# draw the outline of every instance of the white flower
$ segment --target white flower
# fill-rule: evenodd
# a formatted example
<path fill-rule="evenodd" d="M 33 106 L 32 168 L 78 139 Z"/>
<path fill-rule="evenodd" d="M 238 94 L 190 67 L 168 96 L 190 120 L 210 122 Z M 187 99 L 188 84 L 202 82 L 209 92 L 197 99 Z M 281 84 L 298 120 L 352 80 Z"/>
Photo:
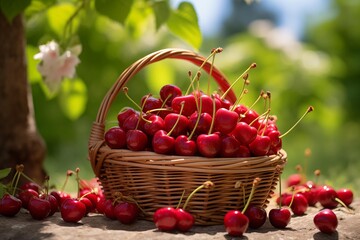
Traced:
<path fill-rule="evenodd" d="M 61 56 L 60 54 L 59 45 L 54 40 L 44 45 L 39 45 L 40 52 L 35 55 L 33 58 L 41 60 L 37 68 L 43 77 L 45 83 L 51 92 L 57 91 L 63 78 L 73 78 L 75 74 L 76 70 L 76 66 L 80 63 L 78 56 L 81 51 L 81 47 L 82 46 L 78 45 L 70 49 L 65 51 Z"/>

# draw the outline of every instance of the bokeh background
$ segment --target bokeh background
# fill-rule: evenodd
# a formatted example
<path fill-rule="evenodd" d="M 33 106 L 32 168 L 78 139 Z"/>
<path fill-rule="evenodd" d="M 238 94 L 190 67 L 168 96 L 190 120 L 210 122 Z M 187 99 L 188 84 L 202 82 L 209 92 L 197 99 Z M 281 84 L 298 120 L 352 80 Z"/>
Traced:
<path fill-rule="evenodd" d="M 279 129 L 284 132 L 290 128 L 311 104 L 315 109 L 283 141 L 283 145 L 288 154 L 288 163 L 285 169 L 284 178 L 296 172 L 295 168 L 300 163 L 309 179 L 313 179 L 313 170 L 320 169 L 322 173 L 320 180 L 338 187 L 348 187 L 359 193 L 360 179 L 359 175 L 360 165 L 360 107 L 360 29 L 357 25 L 360 20 L 360 1 L 336 0 L 291 1 L 269 0 L 250 1 L 230 0 L 219 1 L 211 0 L 191 1 L 196 11 L 202 36 L 200 47 L 196 49 L 185 41 L 172 34 L 165 25 L 156 30 L 153 16 L 141 2 L 137 1 L 124 25 L 90 11 L 84 13 L 83 20 L 77 23 L 78 42 L 82 44 L 81 62 L 77 69 L 77 80 L 63 82 L 60 93 L 50 97 L 44 90 L 33 56 L 38 50 L 38 46 L 52 39 L 60 39 L 62 22 L 70 15 L 65 1 L 37 14 L 27 13 L 27 47 L 30 79 L 32 87 L 37 125 L 47 144 L 47 155 L 45 166 L 53 184 L 62 185 L 67 170 L 80 167 L 82 178 L 89 179 L 94 177 L 87 156 L 87 144 L 91 126 L 103 98 L 122 71 L 136 60 L 156 50 L 171 47 L 186 48 L 207 56 L 213 47 L 221 47 L 225 50 L 216 57 L 215 64 L 233 82 L 253 61 L 259 66 L 250 73 L 249 93 L 242 102 L 250 105 L 262 89 L 272 91 L 272 113 L 277 115 Z M 140 72 L 128 85 L 130 94 L 135 101 L 150 92 L 156 95 L 163 84 L 174 83 L 185 89 L 187 82 L 187 71 L 197 69 L 192 65 L 174 60 L 167 60 L 152 65 Z M 112 126 L 116 120 L 116 115 L 122 107 L 132 104 L 122 96 L 113 103 L 106 126 Z M 312 155 L 305 158 L 304 153 L 307 148 L 311 149 Z M 176 8 L 181 1 L 170 1 L 171 7 Z"/>

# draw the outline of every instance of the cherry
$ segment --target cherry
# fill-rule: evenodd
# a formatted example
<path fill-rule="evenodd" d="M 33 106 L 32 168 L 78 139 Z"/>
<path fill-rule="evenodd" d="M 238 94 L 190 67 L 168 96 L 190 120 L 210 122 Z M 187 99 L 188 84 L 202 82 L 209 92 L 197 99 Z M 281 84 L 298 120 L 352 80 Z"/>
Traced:
<path fill-rule="evenodd" d="M 119 126 L 122 127 L 126 119 L 130 116 L 136 114 L 136 112 L 133 108 L 127 107 L 125 108 L 124 108 L 118 113 L 117 117 Z"/>
<path fill-rule="evenodd" d="M 70 222 L 75 223 L 81 220 L 86 214 L 86 206 L 80 201 L 76 199 L 70 198 L 68 199 L 66 199 L 62 204 L 60 208 L 60 211 L 62 219 L 66 222 Z"/>
<path fill-rule="evenodd" d="M 245 122 L 238 122 L 235 128 L 231 133 L 241 144 L 246 145 L 250 144 L 253 140 L 254 141 L 257 136 L 257 130 L 256 128 L 251 126 Z"/>
<path fill-rule="evenodd" d="M 333 211 L 329 209 L 323 209 L 315 215 L 313 221 L 316 227 L 322 232 L 327 234 L 331 234 L 335 232 L 338 225 L 338 221 L 337 217 Z"/>
<path fill-rule="evenodd" d="M 140 113 L 136 112 L 136 113 L 131 115 L 127 118 L 125 119 L 123 124 L 122 125 L 122 130 L 123 128 L 125 132 L 136 129 L 136 126 L 140 126 L 140 130 L 142 125 L 146 123 L 140 118 Z"/>
<path fill-rule="evenodd" d="M 26 189 L 22 191 L 18 194 L 18 198 L 20 199 L 22 203 L 22 207 L 26 209 L 28 209 L 27 208 L 30 198 L 34 197 L 38 197 L 39 195 L 39 193 L 33 189 L 29 188 L 26 188 Z"/>
<path fill-rule="evenodd" d="M 294 214 L 298 216 L 300 216 L 304 215 L 308 207 L 308 202 L 306 198 L 301 194 L 299 193 L 297 193 L 293 196 L 288 196 L 285 200 L 285 205 L 289 206 Z"/>
<path fill-rule="evenodd" d="M 126 144 L 128 149 L 135 151 L 140 151 L 145 150 L 148 144 L 148 138 L 146 134 L 143 131 L 136 129 L 132 130 L 128 130 L 126 134 Z"/>
<path fill-rule="evenodd" d="M 221 147 L 220 156 L 223 157 L 234 157 L 238 156 L 238 155 L 240 144 L 234 137 L 229 135 L 226 135 L 221 137 Z"/>
<path fill-rule="evenodd" d="M 160 90 L 160 98 L 167 104 L 165 105 L 171 106 L 172 101 L 175 97 L 182 96 L 182 92 L 180 88 L 178 86 L 170 84 L 169 84 L 162 86 Z"/>
<path fill-rule="evenodd" d="M 348 206 L 352 203 L 354 196 L 353 198 L 353 193 L 350 189 L 342 188 L 344 189 L 340 189 L 336 191 L 337 193 L 337 197 L 347 206 Z"/>
<path fill-rule="evenodd" d="M 227 134 L 233 131 L 237 125 L 237 123 L 239 116 L 236 112 L 223 108 L 221 108 L 217 110 L 215 116 L 214 125 L 215 131 L 218 131 L 222 133 L 223 134 Z"/>
<path fill-rule="evenodd" d="M 190 230 L 194 224 L 195 220 L 193 216 L 188 212 L 181 208 L 177 208 L 176 210 L 175 208 L 175 216 L 177 221 L 176 228 L 178 230 L 182 232 L 186 232 Z"/>
<path fill-rule="evenodd" d="M 82 197 L 78 200 L 85 205 L 86 209 L 86 212 L 85 216 L 86 215 L 91 212 L 95 209 L 95 207 L 89 198 L 83 197 Z"/>
<path fill-rule="evenodd" d="M 30 199 L 28 205 L 28 209 L 33 219 L 40 220 L 44 219 L 49 216 L 49 215 L 51 211 L 51 206 L 50 202 L 46 199 L 41 198 L 37 197 L 34 197 Z"/>
<path fill-rule="evenodd" d="M 101 214 L 106 214 L 104 213 L 105 211 L 105 207 L 106 199 L 103 195 L 102 197 L 99 196 L 96 203 L 96 208 L 97 212 Z"/>
<path fill-rule="evenodd" d="M 227 232 L 230 236 L 241 237 L 243 234 L 247 229 L 249 224 L 249 220 L 247 216 L 242 213 L 241 211 L 236 210 L 232 210 L 227 212 L 224 218 L 224 224 Z"/>
<path fill-rule="evenodd" d="M 107 199 L 104 204 L 104 215 L 108 218 L 114 220 L 116 219 L 116 217 L 114 213 L 115 206 L 112 200 L 108 199 Z"/>
<path fill-rule="evenodd" d="M 293 195 L 287 192 L 285 192 L 280 195 L 282 196 L 280 196 L 276 199 L 276 203 L 279 205 L 286 206 L 288 206 L 288 203 L 284 200 L 286 200 L 288 196 L 292 196 Z"/>
<path fill-rule="evenodd" d="M 329 186 L 324 186 L 318 190 L 318 200 L 321 205 L 325 208 L 327 208 L 332 209 L 337 207 L 338 205 L 338 201 L 336 201 L 337 195 L 336 191 L 331 187 Z"/>
<path fill-rule="evenodd" d="M 116 218 L 117 219 L 123 224 L 130 224 L 134 222 L 137 218 L 139 214 L 139 210 L 138 206 L 134 203 L 128 202 L 122 202 L 118 204 L 117 204 L 114 209 L 114 214 Z"/>
<path fill-rule="evenodd" d="M 187 117 L 183 115 L 176 113 L 169 113 L 164 119 L 164 129 L 168 132 L 172 131 L 171 132 L 171 136 L 176 137 L 183 134 L 186 134 L 188 129 L 189 121 Z M 185 106 L 184 109 L 185 111 Z"/>
<path fill-rule="evenodd" d="M 271 142 L 269 137 L 267 136 L 261 135 L 257 135 L 254 141 L 249 144 L 249 148 L 251 152 L 254 156 L 263 156 L 267 155 L 270 149 L 270 146 Z"/>
<path fill-rule="evenodd" d="M 82 189 L 79 194 L 80 197 L 83 198 L 88 198 L 91 202 L 94 208 L 91 210 L 95 210 L 98 200 L 99 196 L 92 191 L 93 190 L 87 189 Z"/>
<path fill-rule="evenodd" d="M 45 195 L 41 195 L 40 197 L 48 201 L 49 201 L 51 209 L 48 215 L 48 217 L 54 215 L 55 212 L 59 211 L 59 205 L 57 200 L 53 195 L 49 194 L 43 194 Z"/>
<path fill-rule="evenodd" d="M 115 149 L 122 149 L 126 147 L 126 132 L 120 127 L 113 127 L 106 131 L 106 132 L 104 137 L 107 144 L 110 148 Z"/>
<path fill-rule="evenodd" d="M 23 184 L 20 188 L 22 190 L 31 189 L 37 192 L 38 193 L 40 193 L 41 189 L 41 187 L 39 186 L 40 185 L 34 182 L 27 182 Z"/>
<path fill-rule="evenodd" d="M 194 112 L 189 118 L 189 124 L 188 126 L 190 131 L 193 131 L 194 127 L 195 129 L 195 133 L 198 134 L 203 134 L 208 132 L 210 128 L 212 120 L 212 118 L 210 114 L 206 113 L 201 113 L 199 117 L 198 112 Z M 196 126 L 196 122 L 198 122 L 197 124 Z"/>
<path fill-rule="evenodd" d="M 202 134 L 198 136 L 196 141 L 198 149 L 198 150 L 202 156 L 212 158 L 218 156 L 221 150 L 221 138 L 218 132 L 210 134 Z"/>
<path fill-rule="evenodd" d="M 72 196 L 68 193 L 66 193 L 62 191 L 53 191 L 49 194 L 52 195 L 56 198 L 56 199 L 58 203 L 59 206 L 61 206 L 63 202 L 67 199 L 70 199 L 71 197 Z"/>
<path fill-rule="evenodd" d="M 276 227 L 281 229 L 286 227 L 289 223 L 291 219 L 291 215 L 290 211 L 286 208 L 273 208 L 275 209 L 271 209 L 269 213 L 269 220 L 272 226 Z"/>
<path fill-rule="evenodd" d="M 152 140 L 152 147 L 154 151 L 155 152 L 161 154 L 169 154 L 173 152 L 175 147 L 175 140 L 173 137 L 169 136 L 167 132 L 164 130 L 160 130 L 156 132 Z"/>
<path fill-rule="evenodd" d="M 208 113 L 211 117 L 213 114 L 213 110 L 214 112 L 213 105 L 213 100 L 215 103 L 215 111 L 217 111 L 221 106 L 221 102 L 217 98 L 211 99 L 213 98 L 207 95 L 203 94 L 200 97 L 200 103 L 198 103 L 202 105 L 202 110 L 198 112 L 204 113 Z M 236 120 L 237 122 L 238 116 L 235 112 L 236 116 Z M 225 121 L 229 119 L 223 119 Z M 220 115 L 219 118 L 221 115 L 220 113 Z"/>
<path fill-rule="evenodd" d="M 299 185 L 302 181 L 303 177 L 302 174 L 297 173 L 295 174 L 290 175 L 287 179 L 287 186 L 289 187 Z"/>
<path fill-rule="evenodd" d="M 248 147 L 243 145 L 240 145 L 239 148 L 238 152 L 236 156 L 240 158 L 246 158 L 251 157 L 251 153 Z"/>
<path fill-rule="evenodd" d="M 186 156 L 194 156 L 197 152 L 197 147 L 196 142 L 190 139 L 189 138 L 188 136 L 184 135 L 179 135 L 175 140 L 175 144 L 174 142 L 175 147 L 175 151 L 177 155 Z"/>
<path fill-rule="evenodd" d="M 148 120 L 144 125 L 144 131 L 147 135 L 152 136 L 159 130 L 164 130 L 165 128 L 165 123 L 163 119 L 160 116 L 156 115 L 152 115 L 148 118 L 149 122 Z"/>
<path fill-rule="evenodd" d="M 193 94 L 189 94 L 189 95 L 182 96 L 178 96 L 173 99 L 171 106 L 174 112 L 175 113 L 179 113 L 181 108 L 182 102 L 184 102 L 184 106 L 182 114 L 188 117 L 193 113 L 196 111 L 196 102 L 195 98 Z"/>
<path fill-rule="evenodd" d="M 162 100 L 154 97 L 152 96 L 146 95 L 142 97 L 141 102 L 142 107 L 143 105 L 143 109 L 142 111 L 146 113 L 146 112 L 154 109 L 158 109 L 162 107 L 163 105 L 163 104 Z"/>
<path fill-rule="evenodd" d="M 22 206 L 22 204 L 21 200 L 10 194 L 7 193 L 3 195 L 3 196 L 0 200 L 0 214 L 4 216 L 11 217 L 15 216 L 20 210 Z"/>
<path fill-rule="evenodd" d="M 171 231 L 175 229 L 176 228 L 177 220 L 176 216 L 175 209 L 171 207 L 163 207 L 165 208 L 160 208 L 156 210 L 153 216 L 153 221 L 158 229 L 161 231 Z"/>
<path fill-rule="evenodd" d="M 248 217 L 249 221 L 249 227 L 253 229 L 256 229 L 261 227 L 265 223 L 267 218 L 267 214 L 265 209 L 261 207 L 252 205 L 253 206 L 249 206 L 249 208 L 243 213 Z"/>

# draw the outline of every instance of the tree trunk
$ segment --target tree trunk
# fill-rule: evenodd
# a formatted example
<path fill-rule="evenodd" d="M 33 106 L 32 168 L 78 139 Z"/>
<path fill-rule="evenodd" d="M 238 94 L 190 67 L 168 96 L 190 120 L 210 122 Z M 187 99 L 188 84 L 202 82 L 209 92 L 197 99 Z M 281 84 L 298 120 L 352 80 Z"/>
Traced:
<path fill-rule="evenodd" d="M 32 93 L 27 78 L 27 67 L 25 50 L 26 42 L 23 18 L 21 14 L 15 17 L 10 24 L 4 16 L 0 9 L 0 169 L 11 167 L 13 170 L 9 177 L 4 180 L 5 183 L 12 179 L 17 164 L 24 164 L 24 173 L 35 181 L 41 184 L 44 180 L 45 172 L 43 169 L 43 163 L 46 153 L 46 146 L 36 127 L 34 115 Z M 26 181 L 23 178 L 22 182 Z"/>

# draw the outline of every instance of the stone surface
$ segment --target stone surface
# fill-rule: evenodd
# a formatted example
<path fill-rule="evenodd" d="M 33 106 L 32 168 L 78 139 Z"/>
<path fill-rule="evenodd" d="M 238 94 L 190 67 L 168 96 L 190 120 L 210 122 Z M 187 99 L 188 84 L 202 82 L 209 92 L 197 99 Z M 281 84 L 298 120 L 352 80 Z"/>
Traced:
<path fill-rule="evenodd" d="M 318 231 L 313 223 L 313 217 L 321 208 L 309 208 L 305 216 L 297 217 L 292 217 L 291 221 L 287 228 L 283 230 L 273 228 L 268 221 L 260 229 L 247 231 L 242 238 L 233 238 L 227 235 L 222 225 L 204 227 L 196 226 L 189 232 L 185 234 L 181 233 L 166 233 L 157 231 L 153 223 L 148 221 L 138 221 L 132 225 L 123 225 L 119 222 L 115 220 L 110 220 L 99 214 L 92 214 L 86 217 L 80 222 L 76 224 L 67 223 L 62 220 L 59 212 L 43 221 L 33 220 L 30 215 L 24 209 L 14 217 L 11 218 L 0 216 L 0 240 L 10 239 L 19 240 L 24 239 L 28 240 L 35 239 L 59 239 L 63 240 L 88 239 L 100 239 L 105 240 L 120 239 L 124 240 L 129 239 L 190 239 L 198 240 L 207 239 L 259 239 L 264 240 L 313 239 L 317 240 L 340 239 L 360 239 L 360 198 L 351 205 L 354 210 L 355 214 L 348 214 L 344 208 L 338 208 L 334 210 L 338 218 L 339 222 L 337 232 L 331 235 L 324 234 Z"/>

